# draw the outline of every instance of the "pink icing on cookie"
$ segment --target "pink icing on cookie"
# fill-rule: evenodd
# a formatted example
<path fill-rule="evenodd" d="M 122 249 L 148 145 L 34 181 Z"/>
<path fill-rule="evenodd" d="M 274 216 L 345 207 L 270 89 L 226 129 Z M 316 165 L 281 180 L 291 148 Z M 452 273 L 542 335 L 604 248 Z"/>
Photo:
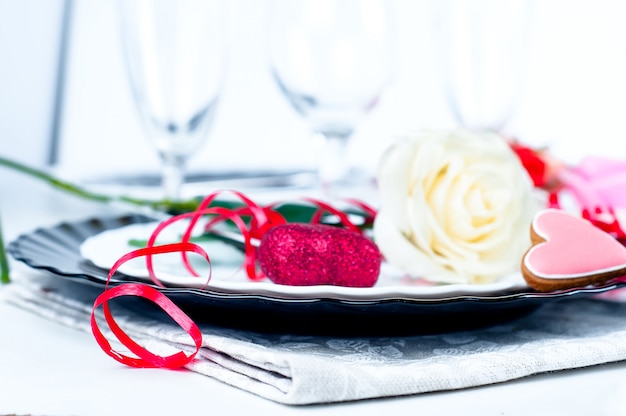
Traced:
<path fill-rule="evenodd" d="M 623 269 L 626 274 L 626 248 L 608 234 L 597 228 L 586 220 L 556 209 L 549 209 L 541 212 L 534 218 L 533 229 L 538 236 L 547 241 L 536 244 L 528 251 L 524 258 L 524 265 L 533 275 L 546 279 L 553 279 L 576 278 L 602 274 Z"/>

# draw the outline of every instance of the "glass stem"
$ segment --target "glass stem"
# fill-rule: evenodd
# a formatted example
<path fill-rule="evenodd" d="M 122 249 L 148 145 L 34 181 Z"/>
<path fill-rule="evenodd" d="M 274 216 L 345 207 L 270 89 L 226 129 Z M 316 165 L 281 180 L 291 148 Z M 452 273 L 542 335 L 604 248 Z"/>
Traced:
<path fill-rule="evenodd" d="M 179 157 L 172 157 L 162 156 L 162 185 L 165 199 L 171 201 L 177 201 L 181 199 L 181 189 L 184 182 L 185 168 L 186 163 L 185 158 Z"/>
<path fill-rule="evenodd" d="M 320 156 L 318 176 L 323 190 L 328 190 L 346 178 L 348 173 L 347 152 L 348 136 L 344 135 L 330 134 L 324 134 L 324 144 L 322 152 Z"/>

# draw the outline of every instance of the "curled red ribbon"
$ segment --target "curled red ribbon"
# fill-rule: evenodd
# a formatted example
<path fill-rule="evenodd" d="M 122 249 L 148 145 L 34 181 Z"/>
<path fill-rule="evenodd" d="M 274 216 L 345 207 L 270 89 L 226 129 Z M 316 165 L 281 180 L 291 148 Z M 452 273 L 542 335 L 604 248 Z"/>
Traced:
<path fill-rule="evenodd" d="M 121 363 L 134 367 L 145 368 L 168 368 L 172 369 L 182 367 L 191 361 L 199 351 L 202 345 L 202 334 L 198 327 L 189 316 L 161 292 L 149 285 L 137 283 L 126 283 L 112 288 L 108 287 L 110 279 L 122 264 L 135 258 L 157 254 L 180 252 L 194 252 L 202 256 L 209 262 L 208 254 L 198 245 L 187 242 L 183 242 L 138 249 L 126 254 L 117 261 L 109 272 L 104 292 L 95 299 L 91 315 L 91 328 L 96 341 L 105 353 Z M 123 296 L 135 296 L 144 298 L 151 301 L 157 305 L 181 327 L 193 340 L 195 347 L 195 351 L 188 355 L 181 351 L 169 356 L 161 356 L 153 353 L 137 343 L 119 326 L 113 317 L 108 302 L 112 299 Z M 116 338 L 137 357 L 132 357 L 114 350 L 99 328 L 95 313 L 99 306 L 103 306 L 103 312 L 107 325 Z"/>
<path fill-rule="evenodd" d="M 145 248 L 138 249 L 126 254 L 116 261 L 109 272 L 104 292 L 95 299 L 91 315 L 91 324 L 92 332 L 98 344 L 105 353 L 121 363 L 134 367 L 167 368 L 172 369 L 185 366 L 196 356 L 202 345 L 202 335 L 198 327 L 188 315 L 159 290 L 146 284 L 136 283 L 124 283 L 109 289 L 110 279 L 122 264 L 139 257 L 145 257 L 147 270 L 152 281 L 159 287 L 164 287 L 155 273 L 152 256 L 167 253 L 180 253 L 185 268 L 192 276 L 199 276 L 188 261 L 188 253 L 192 252 L 200 255 L 210 264 L 209 255 L 198 245 L 190 242 L 192 233 L 201 218 L 206 216 L 210 218 L 204 226 L 204 232 L 208 232 L 216 225 L 225 221 L 231 221 L 237 228 L 244 239 L 244 258 L 243 267 L 249 279 L 256 281 L 264 279 L 262 272 L 256 267 L 256 248 L 252 243 L 253 238 L 260 240 L 264 233 L 272 227 L 288 221 L 274 208 L 280 204 L 261 206 L 240 192 L 230 191 L 243 202 L 243 206 L 233 209 L 209 206 L 223 190 L 208 195 L 199 205 L 195 211 L 178 215 L 161 222 L 152 233 Z M 188 354 L 182 351 L 168 356 L 161 356 L 151 352 L 132 339 L 118 324 L 114 318 L 108 303 L 112 299 L 124 296 L 134 296 L 144 298 L 156 304 L 182 328 L 193 340 L 195 350 Z M 360 228 L 351 221 L 348 215 L 326 203 L 313 199 L 304 199 L 318 208 L 311 219 L 312 224 L 322 222 L 324 212 L 338 217 L 342 226 L 357 232 L 361 232 Z M 167 227 L 180 220 L 189 220 L 180 242 L 162 245 L 155 245 L 158 235 Z M 135 357 L 123 354 L 113 349 L 107 339 L 99 328 L 95 312 L 102 305 L 105 320 L 112 333 Z M 375 215 L 375 211 L 364 203 L 351 199 L 352 204 L 360 208 L 366 214 L 365 223 L 371 223 Z M 209 283 L 211 276 L 210 271 L 205 286 Z M 249 223 L 245 222 L 244 218 L 249 218 Z"/>

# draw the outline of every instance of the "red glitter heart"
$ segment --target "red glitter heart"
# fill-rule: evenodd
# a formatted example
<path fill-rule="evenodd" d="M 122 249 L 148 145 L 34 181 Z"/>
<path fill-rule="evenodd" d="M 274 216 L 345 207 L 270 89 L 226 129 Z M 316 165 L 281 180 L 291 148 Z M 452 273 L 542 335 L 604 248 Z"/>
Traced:
<path fill-rule="evenodd" d="M 258 259 L 262 270 L 270 280 L 278 284 L 301 286 L 314 285 L 328 285 L 358 287 L 371 287 L 376 283 L 380 270 L 382 256 L 378 248 L 373 242 L 357 232 L 328 225 L 291 223 L 275 226 L 265 233 L 258 249 Z"/>

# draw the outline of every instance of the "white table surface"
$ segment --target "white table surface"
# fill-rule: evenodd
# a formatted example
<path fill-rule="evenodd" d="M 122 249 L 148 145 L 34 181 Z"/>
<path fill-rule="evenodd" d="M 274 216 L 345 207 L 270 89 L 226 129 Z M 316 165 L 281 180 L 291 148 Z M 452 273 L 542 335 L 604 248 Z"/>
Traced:
<path fill-rule="evenodd" d="M 482 415 L 626 415 L 626 362 L 535 376 L 502 384 L 463 390 L 341 404 L 292 407 L 275 403 L 192 372 L 127 368 L 103 354 L 91 335 L 64 327 L 4 303 L 0 303 L 0 414 L 63 415 L 103 415 L 148 414 L 152 415 L 193 414 L 248 414 L 253 411 L 256 415 L 318 414 L 327 416 L 350 413 L 361 415 L 395 414 Z M 67 196 L 25 176 L 0 168 L 0 211 L 5 239 L 10 240 L 37 227 L 111 213 L 113 208 Z M 13 272 L 23 277 L 38 273 L 12 260 Z"/>

